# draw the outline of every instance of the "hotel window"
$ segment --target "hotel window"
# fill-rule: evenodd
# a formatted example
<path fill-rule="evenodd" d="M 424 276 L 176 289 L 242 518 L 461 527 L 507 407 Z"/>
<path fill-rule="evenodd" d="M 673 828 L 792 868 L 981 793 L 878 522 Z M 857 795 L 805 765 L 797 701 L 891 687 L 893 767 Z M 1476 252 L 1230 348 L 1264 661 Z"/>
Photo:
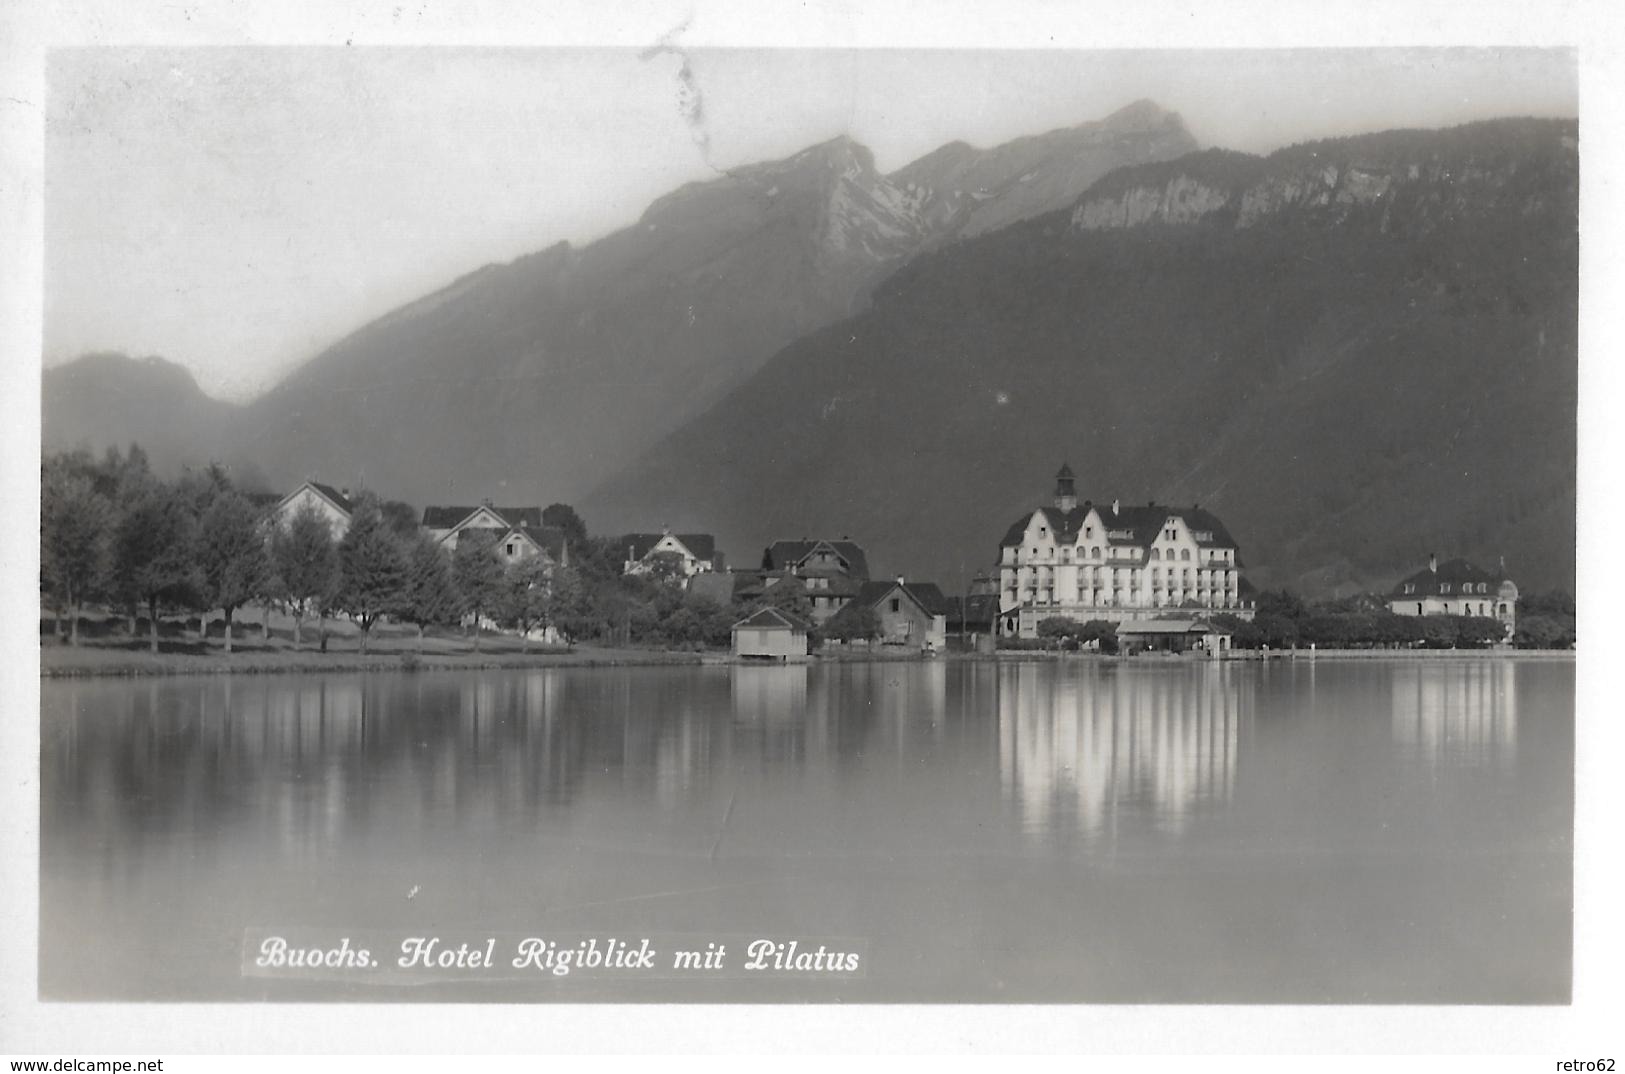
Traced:
<path fill-rule="evenodd" d="M 506 554 L 511 557 L 515 554 L 515 542 L 508 542 L 506 546 Z"/>
<path fill-rule="evenodd" d="M 1188 549 L 1182 549 L 1180 557 L 1183 560 L 1188 561 L 1190 558 L 1190 550 Z"/>
<path fill-rule="evenodd" d="M 1440 593 L 1450 593 L 1451 589 L 1451 583 L 1442 583 L 1440 587 Z"/>
<path fill-rule="evenodd" d="M 900 611 L 900 598 L 895 598 L 895 597 L 890 600 L 890 610 L 895 613 Z"/>

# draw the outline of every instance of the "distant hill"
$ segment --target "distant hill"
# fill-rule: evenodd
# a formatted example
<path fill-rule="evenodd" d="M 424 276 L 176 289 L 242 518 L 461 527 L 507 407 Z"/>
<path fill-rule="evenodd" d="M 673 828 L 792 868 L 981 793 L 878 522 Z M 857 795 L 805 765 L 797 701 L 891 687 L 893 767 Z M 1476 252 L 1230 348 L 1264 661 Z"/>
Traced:
<path fill-rule="evenodd" d="M 871 308 L 794 343 L 702 416 L 649 450 L 580 505 L 591 525 L 613 529 L 643 517 L 714 532 L 737 563 L 772 538 L 851 534 L 881 566 L 955 586 L 992 562 L 1006 524 L 1048 495 L 1054 469 L 1069 459 L 1084 497 L 1201 504 L 1217 513 L 1236 536 L 1255 581 L 1321 592 L 1385 587 L 1436 552 L 1506 567 L 1524 587 L 1574 586 L 1577 395 L 1577 142 L 1573 121 L 1500 120 L 1443 131 L 1398 131 L 1297 146 L 1260 158 L 1215 150 L 1110 173 L 1070 208 L 951 244 L 896 271 L 877 292 Z"/>
<path fill-rule="evenodd" d="M 44 371 L 42 387 L 42 446 L 49 451 L 86 447 L 98 452 L 111 445 L 124 449 L 136 441 L 146 450 L 153 465 L 165 471 L 221 457 L 229 447 L 231 430 L 240 408 L 204 394 L 186 368 L 158 357 L 133 358 L 117 353 L 95 353 Z"/>

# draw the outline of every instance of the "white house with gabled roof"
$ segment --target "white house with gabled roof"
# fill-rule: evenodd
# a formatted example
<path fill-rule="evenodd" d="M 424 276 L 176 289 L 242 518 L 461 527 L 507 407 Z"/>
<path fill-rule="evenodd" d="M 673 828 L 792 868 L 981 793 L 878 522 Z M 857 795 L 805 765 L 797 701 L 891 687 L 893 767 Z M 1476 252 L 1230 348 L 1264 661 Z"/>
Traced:
<path fill-rule="evenodd" d="M 327 523 L 334 541 L 342 539 L 349 528 L 355 505 L 349 496 L 349 489 L 340 490 L 315 481 L 307 481 L 281 499 L 271 515 L 277 525 L 286 527 L 301 510 L 308 507 Z"/>

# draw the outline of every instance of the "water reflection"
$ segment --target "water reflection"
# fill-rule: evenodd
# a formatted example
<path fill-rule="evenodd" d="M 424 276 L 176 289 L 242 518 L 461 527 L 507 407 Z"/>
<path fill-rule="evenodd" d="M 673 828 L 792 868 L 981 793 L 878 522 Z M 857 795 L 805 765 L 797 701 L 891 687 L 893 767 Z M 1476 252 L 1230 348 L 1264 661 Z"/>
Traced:
<path fill-rule="evenodd" d="M 1447 662 L 1421 662 L 1395 669 L 1392 686 L 1392 731 L 1395 744 L 1407 758 L 1431 766 L 1464 765 L 1509 768 L 1517 759 L 1518 715 L 1516 686 L 1518 666 L 1513 660 Z"/>
<path fill-rule="evenodd" d="M 1077 832 L 1090 841 L 1117 838 L 1122 824 L 1148 820 L 1163 832 L 1179 833 L 1203 808 L 1228 801 L 1234 791 L 1240 743 L 1251 712 L 1252 679 L 1222 664 L 1139 670 L 1091 665 L 1060 676 L 1033 665 L 1002 668 L 999 696 L 999 762 L 1007 795 L 1018 805 L 1024 830 L 1033 835 Z"/>
<path fill-rule="evenodd" d="M 297 998 L 240 976 L 242 929 L 285 924 L 338 929 L 592 929 L 869 937 L 885 956 L 845 1000 L 1374 1002 L 1563 1002 L 1567 996 L 1572 760 L 1572 664 L 1352 661 L 1272 665 L 1068 660 L 1025 663 L 944 661 L 753 668 L 716 667 L 56 681 L 42 683 L 40 991 L 57 999 Z M 753 984 L 726 999 L 836 999 L 830 990 L 765 994 Z M 439 998 L 535 998 L 493 991 Z"/>

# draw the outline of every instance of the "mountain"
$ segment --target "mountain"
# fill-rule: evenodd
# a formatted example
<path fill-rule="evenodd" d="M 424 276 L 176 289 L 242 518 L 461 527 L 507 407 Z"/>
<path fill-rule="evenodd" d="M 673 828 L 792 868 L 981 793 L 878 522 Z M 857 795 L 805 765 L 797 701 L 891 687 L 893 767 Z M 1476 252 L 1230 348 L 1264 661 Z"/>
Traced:
<path fill-rule="evenodd" d="M 1103 120 L 1018 139 L 990 150 L 977 150 L 960 141 L 949 144 L 889 175 L 889 180 L 908 195 L 925 221 L 939 236 L 969 237 L 1071 205 L 1097 180 L 1112 169 L 1106 162 L 1127 163 L 1178 158 L 1198 148 L 1178 115 L 1142 99 Z"/>
<path fill-rule="evenodd" d="M 184 367 L 155 356 L 138 359 L 115 353 L 94 353 L 44 371 L 42 383 L 42 445 L 46 452 L 86 447 L 98 452 L 109 445 L 125 449 L 132 441 L 141 444 L 154 467 L 171 472 L 185 465 L 223 457 L 239 408 L 206 395 Z"/>
<path fill-rule="evenodd" d="M 958 242 L 911 261 L 877 289 L 870 308 L 790 345 L 709 411 L 650 450 L 579 505 L 592 526 L 611 530 L 642 517 L 715 532 L 736 563 L 773 538 L 851 534 L 883 568 L 957 586 L 992 563 L 1005 526 L 1049 495 L 1052 475 L 1064 459 L 1077 471 L 1079 494 L 1103 501 L 1201 503 L 1235 534 L 1254 582 L 1319 592 L 1385 588 L 1434 552 L 1505 565 L 1524 587 L 1574 586 L 1577 395 L 1577 130 L 1574 121 L 1502 120 L 1441 131 L 1398 131 L 1294 146 L 1262 158 L 1214 150 L 1112 172 L 1069 208 Z"/>
<path fill-rule="evenodd" d="M 1045 209 L 1070 182 L 1074 194 L 1116 166 L 1160 159 L 1195 147 L 1176 117 L 1144 103 L 1105 120 L 980 153 L 987 163 L 961 173 L 916 162 L 911 190 L 877 171 L 870 151 L 843 136 L 780 161 L 738 168 L 714 179 L 685 186 L 654 202 L 634 225 L 581 248 L 562 243 L 505 265 L 487 266 L 356 331 L 244 409 L 235 446 L 283 484 L 311 474 L 377 488 L 413 502 L 460 502 L 486 495 L 542 502 L 572 499 L 612 475 L 740 384 L 789 342 L 863 309 L 874 286 L 908 259 L 983 220 L 1008 198 L 1007 218 Z M 1027 185 L 998 179 L 1018 166 L 1034 176 Z"/>

